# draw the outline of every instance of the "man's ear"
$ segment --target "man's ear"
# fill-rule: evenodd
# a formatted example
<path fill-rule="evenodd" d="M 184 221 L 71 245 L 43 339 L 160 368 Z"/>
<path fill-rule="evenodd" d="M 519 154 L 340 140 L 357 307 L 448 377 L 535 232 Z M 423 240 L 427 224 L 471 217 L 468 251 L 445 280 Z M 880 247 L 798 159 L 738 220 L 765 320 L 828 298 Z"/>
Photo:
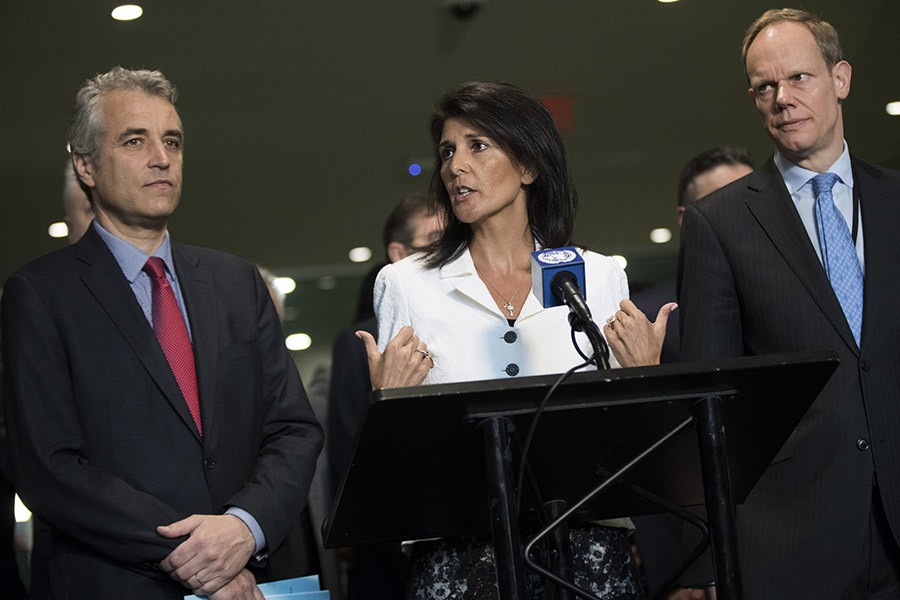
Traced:
<path fill-rule="evenodd" d="M 77 152 L 72 152 L 72 158 L 73 164 L 76 175 L 80 181 L 90 188 L 94 188 L 93 175 L 93 163 L 90 157 Z"/>
<path fill-rule="evenodd" d="M 394 263 L 406 257 L 409 253 L 405 245 L 400 242 L 390 242 L 387 247 L 387 252 L 388 258 L 391 263 Z"/>
<path fill-rule="evenodd" d="M 851 65 L 846 61 L 839 61 L 832 69 L 832 77 L 835 88 L 835 92 L 839 100 L 845 100 L 849 94 L 852 71 Z"/>

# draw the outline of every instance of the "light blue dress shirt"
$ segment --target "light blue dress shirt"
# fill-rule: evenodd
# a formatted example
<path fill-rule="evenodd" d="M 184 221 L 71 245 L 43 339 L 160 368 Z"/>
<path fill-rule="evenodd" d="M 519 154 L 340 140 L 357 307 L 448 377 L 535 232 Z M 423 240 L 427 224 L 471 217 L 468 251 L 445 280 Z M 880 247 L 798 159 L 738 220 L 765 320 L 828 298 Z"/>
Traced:
<path fill-rule="evenodd" d="M 143 271 L 143 267 L 151 256 L 136 246 L 114 235 L 106 230 L 95 219 L 93 226 L 112 253 L 129 283 L 149 323 L 153 326 L 152 311 L 152 283 L 148 274 Z M 167 231 L 164 239 L 153 255 L 162 259 L 165 265 L 166 276 L 172 288 L 192 341 L 191 329 L 178 279 L 172 258 L 169 235 Z"/>
<path fill-rule="evenodd" d="M 811 181 L 818 173 L 798 166 L 776 151 L 774 157 L 774 162 L 783 179 L 820 261 L 822 257 L 816 227 L 815 198 Z M 852 229 L 853 219 L 853 189 L 854 183 L 848 147 L 845 141 L 843 153 L 826 171 L 836 174 L 841 180 L 834 185 L 832 192 L 835 204 L 847 223 L 848 229 Z M 856 242 L 856 250 L 863 273 L 865 273 L 863 233 L 861 207 Z"/>

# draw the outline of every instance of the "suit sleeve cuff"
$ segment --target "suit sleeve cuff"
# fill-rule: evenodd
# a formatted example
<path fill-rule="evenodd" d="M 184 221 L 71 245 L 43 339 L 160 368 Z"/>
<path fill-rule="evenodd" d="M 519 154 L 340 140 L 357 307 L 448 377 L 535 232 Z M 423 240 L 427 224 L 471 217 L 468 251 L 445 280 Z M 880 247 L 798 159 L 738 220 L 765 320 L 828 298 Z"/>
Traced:
<path fill-rule="evenodd" d="M 250 530 L 254 538 L 256 546 L 255 545 L 254 555 L 258 555 L 266 546 L 266 541 L 264 533 L 256 520 L 250 513 L 238 507 L 229 507 L 224 513 L 235 516 L 243 521 Z"/>

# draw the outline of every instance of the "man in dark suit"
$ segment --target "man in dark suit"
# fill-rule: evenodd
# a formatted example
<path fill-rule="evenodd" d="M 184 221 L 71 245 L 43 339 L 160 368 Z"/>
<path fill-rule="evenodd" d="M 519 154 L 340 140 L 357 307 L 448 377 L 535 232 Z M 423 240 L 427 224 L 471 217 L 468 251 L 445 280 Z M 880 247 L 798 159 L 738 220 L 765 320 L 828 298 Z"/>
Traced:
<path fill-rule="evenodd" d="M 322 438 L 291 357 L 284 346 L 278 316 L 256 267 L 224 253 L 171 243 L 166 224 L 181 198 L 183 128 L 174 106 L 175 88 L 158 72 L 116 69 L 86 81 L 78 94 L 69 138 L 75 171 L 90 197 L 97 218 L 78 243 L 29 263 L 6 282 L 2 299 L 3 399 L 15 487 L 36 516 L 32 592 L 34 598 L 179 598 L 192 592 L 212 598 L 262 598 L 254 578 L 279 575 L 266 571 L 303 508 Z"/>
<path fill-rule="evenodd" d="M 869 165 L 849 155 L 842 124 L 842 103 L 850 92 L 851 67 L 843 58 L 835 29 L 811 13 L 784 8 L 767 12 L 749 28 L 742 48 L 751 97 L 776 148 L 775 156 L 760 169 L 687 208 L 683 222 L 679 277 L 683 356 L 687 359 L 766 354 L 815 349 L 833 349 L 841 359 L 839 367 L 735 516 L 746 598 L 821 600 L 900 597 L 900 548 L 900 326 L 900 314 L 892 308 L 900 287 L 900 245 L 896 242 L 900 218 L 900 174 Z"/>

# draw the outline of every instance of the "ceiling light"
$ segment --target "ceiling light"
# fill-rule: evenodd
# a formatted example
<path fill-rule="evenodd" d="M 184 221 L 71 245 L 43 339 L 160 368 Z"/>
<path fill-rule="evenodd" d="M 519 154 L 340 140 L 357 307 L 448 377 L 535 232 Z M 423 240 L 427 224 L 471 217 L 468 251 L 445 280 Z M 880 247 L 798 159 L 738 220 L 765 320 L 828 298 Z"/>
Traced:
<path fill-rule="evenodd" d="M 626 258 L 624 256 L 620 255 L 613 255 L 612 258 L 614 258 L 622 269 L 626 269 L 628 262 Z"/>
<path fill-rule="evenodd" d="M 320 290 L 327 291 L 332 290 L 336 288 L 338 283 L 336 278 L 331 275 L 324 275 L 319 277 L 317 281 L 317 286 Z"/>
<path fill-rule="evenodd" d="M 311 346 L 311 338 L 308 334 L 302 333 L 290 334 L 285 340 L 285 344 L 288 349 L 294 351 L 301 351 L 307 349 Z"/>
<path fill-rule="evenodd" d="M 658 228 L 651 231 L 649 236 L 651 241 L 655 243 L 660 244 L 668 242 L 672 239 L 672 233 L 670 229 L 666 228 Z"/>
<path fill-rule="evenodd" d="M 50 237 L 57 238 L 65 238 L 68 234 L 68 228 L 66 223 L 62 222 L 58 222 L 51 224 L 48 228 L 48 233 Z"/>
<path fill-rule="evenodd" d="M 296 283 L 294 279 L 289 277 L 277 277 L 272 281 L 272 285 L 280 292 L 286 295 L 292 293 L 296 288 Z"/>
<path fill-rule="evenodd" d="M 366 247 L 357 247 L 352 249 L 351 249 L 348 255 L 350 260 L 354 262 L 360 263 L 368 261 L 372 257 L 372 252 L 370 248 Z"/>
<path fill-rule="evenodd" d="M 134 20 L 142 16 L 142 7 L 138 5 L 120 5 L 111 11 L 111 15 L 115 20 L 124 21 Z"/>
<path fill-rule="evenodd" d="M 886 112 L 890 115 L 895 116 L 900 115 L 900 101 L 894 101 L 887 104 L 885 108 L 886 108 Z"/>

